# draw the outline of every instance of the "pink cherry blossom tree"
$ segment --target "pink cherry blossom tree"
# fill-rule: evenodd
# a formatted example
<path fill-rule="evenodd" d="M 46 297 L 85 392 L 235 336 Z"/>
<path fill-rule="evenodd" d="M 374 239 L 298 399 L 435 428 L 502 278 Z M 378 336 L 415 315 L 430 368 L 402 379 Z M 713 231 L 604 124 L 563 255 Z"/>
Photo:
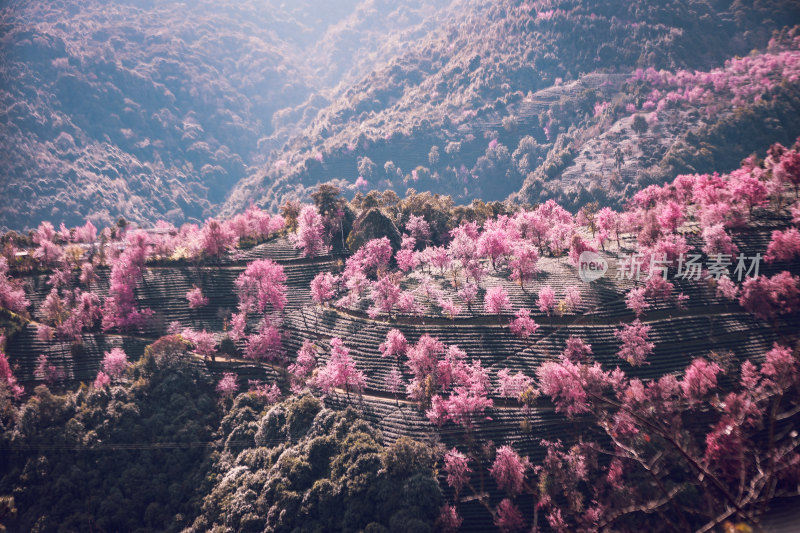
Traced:
<path fill-rule="evenodd" d="M 645 297 L 646 290 L 645 287 L 634 287 L 629 290 L 625 298 L 627 308 L 633 311 L 638 319 L 650 306 Z"/>
<path fill-rule="evenodd" d="M 338 280 L 336 276 L 329 272 L 320 272 L 312 279 L 310 286 L 312 300 L 317 304 L 324 305 L 332 300 L 336 296 Z"/>
<path fill-rule="evenodd" d="M 468 309 L 472 312 L 472 304 L 476 301 L 478 293 L 478 288 L 477 284 L 470 280 L 464 282 L 458 290 L 457 294 L 460 300 L 466 305 Z"/>
<path fill-rule="evenodd" d="M 120 348 L 113 348 L 104 354 L 104 358 L 102 362 L 102 370 L 111 380 L 119 380 L 129 365 L 126 353 Z"/>
<path fill-rule="evenodd" d="M 718 254 L 722 254 L 735 257 L 738 252 L 738 248 L 733 242 L 730 236 L 725 230 L 723 224 L 715 224 L 704 228 L 702 234 L 705 244 L 702 249 L 705 254 L 709 256 Z"/>
<path fill-rule="evenodd" d="M 0 256 L 0 307 L 4 308 L 19 314 L 27 314 L 27 308 L 30 304 L 27 298 L 24 290 L 19 282 L 9 277 L 8 272 L 9 271 L 7 258 Z"/>
<path fill-rule="evenodd" d="M 504 498 L 498 505 L 494 520 L 494 525 L 503 533 L 507 533 L 519 531 L 523 528 L 525 523 L 522 515 L 517 506 L 508 498 Z"/>
<path fill-rule="evenodd" d="M 217 351 L 216 347 L 217 343 L 213 334 L 208 332 L 204 329 L 201 331 L 197 331 L 190 328 L 186 328 L 181 331 L 181 336 L 192 344 L 196 353 L 206 358 L 215 358 Z"/>
<path fill-rule="evenodd" d="M 224 400 L 230 400 L 239 389 L 238 380 L 238 374 L 231 372 L 225 372 L 215 388 L 222 398 Z"/>
<path fill-rule="evenodd" d="M 438 269 L 440 274 L 444 274 L 445 270 L 451 266 L 452 261 L 447 248 L 441 246 L 427 247 L 423 252 L 426 261 L 430 266 L 430 267 Z"/>
<path fill-rule="evenodd" d="M 526 472 L 530 468 L 530 464 L 527 458 L 522 458 L 509 446 L 502 446 L 497 451 L 494 462 L 489 471 L 497 483 L 499 488 L 508 492 L 512 497 L 518 495 L 522 490 Z"/>
<path fill-rule="evenodd" d="M 5 348 L 6 340 L 5 336 L 0 335 L 0 380 L 5 383 L 12 395 L 18 398 L 22 396 L 24 390 L 18 383 L 13 373 L 5 352 Z"/>
<path fill-rule="evenodd" d="M 446 483 L 456 491 L 456 501 L 458 501 L 458 496 L 469 481 L 469 474 L 473 471 L 469 466 L 469 459 L 455 447 L 445 453 L 444 460 L 443 471 L 446 476 Z"/>
<path fill-rule="evenodd" d="M 200 287 L 195 286 L 187 292 L 186 297 L 188 304 L 191 309 L 198 309 L 207 306 L 209 303 L 209 299 L 205 297 Z"/>
<path fill-rule="evenodd" d="M 783 231 L 777 230 L 773 231 L 767 251 L 764 257 L 767 262 L 780 261 L 793 261 L 800 253 L 800 231 L 796 228 L 789 228 Z"/>
<path fill-rule="evenodd" d="M 313 257 L 327 253 L 328 247 L 325 238 L 325 229 L 323 217 L 318 213 L 316 208 L 312 205 L 306 205 L 301 210 L 298 219 L 297 231 L 289 237 L 295 246 L 302 250 L 303 256 L 308 257 Z"/>
<path fill-rule="evenodd" d="M 794 148 L 794 150 L 786 151 L 780 156 L 780 160 L 773 170 L 773 172 L 779 180 L 794 185 L 796 197 L 800 194 L 800 152 Z"/>
<path fill-rule="evenodd" d="M 277 325 L 268 320 L 264 320 L 263 324 L 257 333 L 249 336 L 245 348 L 244 357 L 258 361 L 266 360 L 271 361 L 282 362 L 285 357 L 285 351 L 283 345 L 283 336 Z"/>
<path fill-rule="evenodd" d="M 511 303 L 509 299 L 507 291 L 499 284 L 488 289 L 484 297 L 484 311 L 489 314 L 498 314 L 511 309 Z"/>
<path fill-rule="evenodd" d="M 306 338 L 297 354 L 296 360 L 287 369 L 292 376 L 292 391 L 298 393 L 302 391 L 316 366 L 318 353 L 318 347 L 311 341 Z"/>
<path fill-rule="evenodd" d="M 103 389 L 107 387 L 111 384 L 111 379 L 104 371 L 99 371 L 93 384 L 94 389 Z"/>
<path fill-rule="evenodd" d="M 403 241 L 404 245 L 403 248 L 397 251 L 395 255 L 395 259 L 398 267 L 402 272 L 406 272 L 413 271 L 420 263 L 419 253 L 413 250 L 413 245 L 410 247 L 406 247 L 406 241 L 405 237 Z"/>
<path fill-rule="evenodd" d="M 399 406 L 398 394 L 403 390 L 405 384 L 402 373 L 397 367 L 393 367 L 385 378 L 384 383 L 388 392 L 394 395 L 397 405 Z"/>
<path fill-rule="evenodd" d="M 571 362 L 576 363 L 588 360 L 592 354 L 592 349 L 590 344 L 586 343 L 579 337 L 572 335 L 566 340 L 566 347 L 562 355 L 563 358 Z"/>
<path fill-rule="evenodd" d="M 538 266 L 539 254 L 536 248 L 528 243 L 523 242 L 514 246 L 511 259 L 509 261 L 509 267 L 511 270 L 511 279 L 518 282 L 523 290 L 525 289 L 525 283 L 533 279 L 533 278 L 539 270 Z"/>
<path fill-rule="evenodd" d="M 344 388 L 348 396 L 351 390 L 361 393 L 366 385 L 366 377 L 364 373 L 357 369 L 354 362 L 349 354 L 349 350 L 337 336 L 330 340 L 331 350 L 331 355 L 326 365 L 319 370 L 316 379 L 316 384 L 324 394 L 328 394 L 337 388 Z"/>
<path fill-rule="evenodd" d="M 463 523 L 463 519 L 458 515 L 456 507 L 451 505 L 446 504 L 441 507 L 440 515 L 436 521 L 437 531 L 441 531 L 444 533 L 454 533 L 458 531 Z"/>
<path fill-rule="evenodd" d="M 408 341 L 401 331 L 397 329 L 390 329 L 387 334 L 385 341 L 378 346 L 381 353 L 381 357 L 388 358 L 393 358 L 399 362 L 400 358 L 404 357 L 408 350 Z"/>
<path fill-rule="evenodd" d="M 65 374 L 64 370 L 50 363 L 48 357 L 44 354 L 40 354 L 37 360 L 37 365 L 34 371 L 34 376 L 39 380 L 44 381 L 51 386 L 57 382 L 65 380 Z"/>
<path fill-rule="evenodd" d="M 478 240 L 476 253 L 480 256 L 489 258 L 494 269 L 497 270 L 499 260 L 505 256 L 510 255 L 513 238 L 509 233 L 508 221 L 507 218 L 502 217 L 497 219 L 490 219 L 484 224 L 484 228 Z"/>
<path fill-rule="evenodd" d="M 34 243 L 38 245 L 45 241 L 52 241 L 57 237 L 54 227 L 52 223 L 48 221 L 42 221 L 33 234 L 33 239 Z"/>
<path fill-rule="evenodd" d="M 580 255 L 584 252 L 590 251 L 591 252 L 597 252 L 596 248 L 587 241 L 583 239 L 583 237 L 578 234 L 574 234 L 571 239 L 569 253 L 569 259 L 574 266 L 578 266 Z"/>
<path fill-rule="evenodd" d="M 74 242 L 78 243 L 93 244 L 97 238 L 97 228 L 91 223 L 93 222 L 87 220 L 83 226 L 76 227 L 73 237 Z"/>
<path fill-rule="evenodd" d="M 103 317 L 103 329 L 108 330 L 114 328 L 125 329 L 141 327 L 146 319 L 153 314 L 151 309 L 139 310 L 136 304 L 135 290 L 137 282 L 142 279 L 146 260 L 149 254 L 150 239 L 144 231 L 134 231 L 127 235 L 124 251 L 112 261 L 109 292 L 104 304 Z"/>
<path fill-rule="evenodd" d="M 570 286 L 565 289 L 565 293 L 564 304 L 568 311 L 574 311 L 579 308 L 582 302 L 581 291 L 575 286 Z"/>
<path fill-rule="evenodd" d="M 81 272 L 79 278 L 80 283 L 87 286 L 87 287 L 91 287 L 92 284 L 97 282 L 99 278 L 96 272 L 93 264 L 89 262 L 84 262 L 81 266 Z"/>
<path fill-rule="evenodd" d="M 530 310 L 526 308 L 520 308 L 509 324 L 509 329 L 514 335 L 527 341 L 538 330 L 539 326 L 530 316 Z"/>
<path fill-rule="evenodd" d="M 550 313 L 553 309 L 556 303 L 555 294 L 552 288 L 547 286 L 541 288 L 538 294 L 538 299 L 537 306 L 540 311 L 547 314 L 547 316 L 550 316 Z"/>
<path fill-rule="evenodd" d="M 422 402 L 426 401 L 426 393 L 425 382 L 430 375 L 434 383 L 438 382 L 436 373 L 439 359 L 445 352 L 445 346 L 437 339 L 427 334 L 423 334 L 419 339 L 416 344 L 408 348 L 406 365 L 411 372 L 413 376 L 412 382 L 407 386 L 407 392 L 412 399 Z"/>
<path fill-rule="evenodd" d="M 264 312 L 270 309 L 274 311 L 282 311 L 287 303 L 286 290 L 286 276 L 282 266 L 269 259 L 260 259 L 250 263 L 242 274 L 236 279 L 235 284 L 239 296 L 240 308 L 244 313 L 253 311 Z"/>
<path fill-rule="evenodd" d="M 438 379 L 439 383 L 445 390 L 452 385 L 452 390 L 447 398 L 441 394 L 434 394 L 431 399 L 431 408 L 426 411 L 427 418 L 434 424 L 441 425 L 446 421 L 450 421 L 461 426 L 469 432 L 473 429 L 475 422 L 484 414 L 485 410 L 493 406 L 493 401 L 488 397 L 489 387 L 489 378 L 487 370 L 482 367 L 479 360 L 473 360 L 471 365 L 464 361 L 466 354 L 455 347 L 451 346 L 445 359 L 439 366 Z"/>
<path fill-rule="evenodd" d="M 729 300 L 735 300 L 738 295 L 739 290 L 736 284 L 727 276 L 721 276 L 719 280 L 717 281 L 716 294 Z"/>
<path fill-rule="evenodd" d="M 273 404 L 281 400 L 282 393 L 276 382 L 268 384 L 259 380 L 248 380 L 248 392 L 265 399 L 268 404 Z"/>
<path fill-rule="evenodd" d="M 211 218 L 206 221 L 201 231 L 200 238 L 200 253 L 208 257 L 219 257 L 234 247 L 238 239 L 234 233 L 226 224 L 222 223 L 215 219 Z"/>
<path fill-rule="evenodd" d="M 235 342 L 244 339 L 246 336 L 247 318 L 245 312 L 239 312 L 231 315 L 230 325 L 231 329 L 229 333 L 230 338 Z"/>
<path fill-rule="evenodd" d="M 753 208 L 764 205 L 767 201 L 768 195 L 768 189 L 764 182 L 759 178 L 758 171 L 764 173 L 762 169 L 755 170 L 746 168 L 741 168 L 734 171 L 730 174 L 729 179 L 733 187 L 732 194 L 732 199 L 743 204 L 746 209 L 748 214 L 752 215 Z"/>
<path fill-rule="evenodd" d="M 598 211 L 595 217 L 595 224 L 597 228 L 597 234 L 596 238 L 604 252 L 605 250 L 605 243 L 613 237 L 615 237 L 619 247 L 620 236 L 622 227 L 621 218 L 618 213 L 607 207 L 604 207 Z"/>
<path fill-rule="evenodd" d="M 685 219 L 683 206 L 674 200 L 671 200 L 662 206 L 657 216 L 657 221 L 665 231 L 671 233 L 675 232 Z"/>
<path fill-rule="evenodd" d="M 357 264 L 359 268 L 367 277 L 372 278 L 379 277 L 380 274 L 387 269 L 393 253 L 390 241 L 386 236 L 379 239 L 372 239 L 366 242 L 351 258 L 353 263 Z"/>
<path fill-rule="evenodd" d="M 717 386 L 717 376 L 723 369 L 716 363 L 710 363 L 703 359 L 697 358 L 686 368 L 683 379 L 680 384 L 684 395 L 689 405 L 695 405 L 704 399 L 708 392 Z"/>
<path fill-rule="evenodd" d="M 448 318 L 453 319 L 462 312 L 462 307 L 454 303 L 453 299 L 441 298 L 438 301 L 438 305 L 440 306 L 443 314 Z"/>
<path fill-rule="evenodd" d="M 391 319 L 392 311 L 397 304 L 402 290 L 399 285 L 399 281 L 397 276 L 392 274 L 385 274 L 372 284 L 371 291 L 371 297 L 375 305 L 375 316 L 379 313 L 386 313 Z"/>
<path fill-rule="evenodd" d="M 653 342 L 648 342 L 648 334 L 651 328 L 649 325 L 642 324 L 640 320 L 636 319 L 630 324 L 623 324 L 621 329 L 615 331 L 614 336 L 618 338 L 622 343 L 618 355 L 620 358 L 625 360 L 633 366 L 639 366 L 645 363 L 646 357 L 652 353 L 654 346 Z"/>
<path fill-rule="evenodd" d="M 544 443 L 548 453 L 539 468 L 534 490 L 551 526 L 567 531 L 587 523 L 599 528 L 632 518 L 657 506 L 675 509 L 670 519 L 687 524 L 702 513 L 700 524 L 718 524 L 734 515 L 755 524 L 762 504 L 773 496 L 776 487 L 786 490 L 796 484 L 796 474 L 786 483 L 787 468 L 800 458 L 797 434 L 772 434 L 766 444 L 756 437 L 793 409 L 784 394 L 800 386 L 800 365 L 791 350 L 777 344 L 766 355 L 761 370 L 748 360 L 728 375 L 739 382 L 720 398 L 717 377 L 724 371 L 718 364 L 700 359 L 693 360 L 680 380 L 671 375 L 645 381 L 629 378 L 618 369 L 609 373 L 590 360 L 577 364 L 564 360 L 542 364 L 539 373 L 542 390 L 551 397 L 557 408 L 571 417 L 580 415 L 582 420 L 591 420 L 609 441 L 602 446 L 587 441 L 568 447 L 559 442 Z M 681 486 L 703 494 L 715 494 L 710 503 L 685 509 L 680 503 Z M 697 409 L 713 414 L 708 422 L 683 426 Z M 773 465 L 768 473 L 756 466 L 761 464 Z M 675 472 L 681 472 L 681 482 L 675 483 Z M 591 490 L 580 489 L 590 479 Z M 610 461 L 598 461 L 598 455 L 605 455 Z M 625 494 L 623 506 L 617 498 Z"/>
<path fill-rule="evenodd" d="M 519 399 L 522 394 L 532 388 L 533 384 L 533 379 L 520 372 L 512 375 L 509 369 L 505 368 L 498 371 L 497 375 L 498 379 L 498 387 L 496 391 L 499 396 L 507 398 Z"/>
<path fill-rule="evenodd" d="M 761 319 L 766 320 L 772 319 L 779 315 L 794 312 L 800 307 L 800 278 L 793 276 L 787 271 L 783 271 L 769 278 L 763 275 L 747 278 L 742 285 L 739 300 L 739 304 L 749 312 Z"/>
<path fill-rule="evenodd" d="M 63 250 L 61 247 L 49 240 L 43 240 L 36 249 L 33 254 L 34 259 L 38 260 L 44 267 L 49 267 L 54 265 L 60 261 L 63 255 Z"/>
<path fill-rule="evenodd" d="M 431 228 L 427 221 L 421 216 L 410 214 L 406 225 L 406 229 L 412 238 L 414 238 L 417 242 L 430 243 L 431 235 Z"/>

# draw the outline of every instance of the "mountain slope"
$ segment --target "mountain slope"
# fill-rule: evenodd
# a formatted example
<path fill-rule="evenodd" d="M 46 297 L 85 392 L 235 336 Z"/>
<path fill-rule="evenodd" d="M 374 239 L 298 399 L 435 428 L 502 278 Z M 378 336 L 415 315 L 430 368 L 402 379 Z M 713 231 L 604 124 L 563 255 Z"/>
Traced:
<path fill-rule="evenodd" d="M 555 142 L 559 133 L 595 126 L 595 105 L 611 99 L 625 77 L 637 67 L 708 69 L 722 64 L 727 58 L 766 46 L 773 30 L 799 22 L 800 13 L 794 4 L 777 2 L 767 8 L 759 4 L 686 1 L 665 3 L 644 1 L 609 6 L 606 2 L 493 2 L 466 0 L 454 3 L 447 12 L 448 23 L 356 83 L 320 113 L 308 127 L 272 156 L 270 164 L 243 180 L 232 193 L 223 211 L 233 213 L 255 197 L 273 209 L 289 198 L 303 198 L 318 183 L 334 179 L 354 191 L 358 176 L 361 188 L 392 188 L 401 193 L 408 187 L 450 194 L 460 201 L 501 199 L 518 190 L 529 173 L 546 161 L 548 152 L 562 150 Z M 529 160 L 521 169 L 516 163 L 527 155 Z M 581 79 L 577 87 L 568 83 Z"/>
<path fill-rule="evenodd" d="M 32 5 L 14 1 L 0 11 L 2 41 L 0 79 L 0 198 L 0 227 L 26 229 L 47 218 L 73 225 L 88 217 L 103 225 L 121 216 L 142 223 L 164 218 L 176 223 L 207 218 L 252 165 L 263 164 L 269 152 L 328 103 L 325 93 L 346 76 L 360 76 L 380 54 L 354 62 L 352 56 L 362 56 L 361 47 L 372 48 L 381 36 L 417 23 L 420 6 L 412 3 L 401 9 L 371 2 L 297 2 L 291 4 L 260 0 L 183 3 L 168 1 L 75 2 L 69 1 Z M 351 28 L 359 28 L 362 38 L 347 43 L 343 38 Z M 377 18 L 386 22 L 372 29 L 367 28 Z"/>

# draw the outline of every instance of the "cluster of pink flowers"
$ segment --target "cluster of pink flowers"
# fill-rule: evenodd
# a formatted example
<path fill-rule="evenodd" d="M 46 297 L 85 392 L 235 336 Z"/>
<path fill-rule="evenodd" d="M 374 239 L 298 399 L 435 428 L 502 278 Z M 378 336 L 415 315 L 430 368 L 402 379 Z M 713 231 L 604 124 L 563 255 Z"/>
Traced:
<path fill-rule="evenodd" d="M 399 272 L 391 272 L 390 263 L 394 252 L 387 238 L 370 240 L 349 258 L 340 277 L 326 272 L 318 274 L 311 283 L 312 300 L 321 304 L 333 301 L 340 307 L 358 307 L 365 296 L 372 300 L 369 316 L 391 315 L 394 310 L 407 314 L 420 314 L 424 308 L 423 303 L 440 308 L 444 316 L 454 318 L 468 309 L 471 313 L 487 273 L 485 259 L 495 271 L 507 270 L 509 279 L 523 287 L 538 274 L 540 257 L 545 254 L 559 256 L 568 253 L 575 265 L 582 251 L 596 251 L 596 247 L 579 235 L 579 227 L 574 217 L 555 202 L 549 201 L 532 211 L 521 211 L 512 216 L 503 215 L 486 221 L 481 229 L 476 222 L 465 222 L 451 230 L 447 245 L 429 245 L 431 233 L 429 224 L 421 217 L 411 215 L 407 228 L 410 233 L 403 235 L 401 248 L 394 253 L 394 258 Z M 489 314 L 500 314 L 513 310 L 508 291 L 502 284 L 487 287 L 483 300 L 483 310 Z M 565 292 L 563 310 L 574 311 L 581 305 L 581 295 L 577 287 L 568 287 Z M 434 271 L 443 276 L 448 275 L 457 298 L 448 295 L 436 284 L 431 276 Z M 548 289 L 540 293 L 539 309 L 548 314 L 556 307 L 555 294 L 548 294 Z M 401 282 L 413 274 L 417 284 L 413 289 L 404 289 Z M 619 224 L 613 223 L 619 233 Z"/>
<path fill-rule="evenodd" d="M 793 83 L 800 79 L 800 50 L 796 49 L 796 42 L 790 49 L 757 54 L 728 60 L 723 67 L 706 72 L 680 70 L 674 73 L 663 70 L 657 71 L 651 67 L 647 69 L 637 69 L 630 79 L 634 82 L 646 82 L 653 87 L 648 99 L 641 108 L 646 111 L 655 109 L 659 111 L 683 102 L 702 105 L 706 110 L 719 108 L 719 104 L 740 106 L 757 101 L 766 93 L 784 82 Z"/>

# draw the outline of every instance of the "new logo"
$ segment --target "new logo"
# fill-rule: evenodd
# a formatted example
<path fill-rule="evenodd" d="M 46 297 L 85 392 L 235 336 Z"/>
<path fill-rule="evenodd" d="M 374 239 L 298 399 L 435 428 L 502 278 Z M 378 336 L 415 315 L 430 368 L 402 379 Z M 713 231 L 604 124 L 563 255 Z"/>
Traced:
<path fill-rule="evenodd" d="M 604 275 L 608 269 L 608 263 L 606 259 L 596 252 L 590 251 L 584 251 L 579 255 L 578 270 L 579 278 L 583 281 L 589 283 L 598 279 Z"/>

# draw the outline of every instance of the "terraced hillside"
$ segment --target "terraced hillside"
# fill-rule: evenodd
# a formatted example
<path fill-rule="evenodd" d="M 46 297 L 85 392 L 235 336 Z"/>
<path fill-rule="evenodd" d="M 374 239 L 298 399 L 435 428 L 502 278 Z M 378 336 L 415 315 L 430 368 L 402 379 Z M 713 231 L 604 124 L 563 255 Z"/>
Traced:
<path fill-rule="evenodd" d="M 301 309 L 309 300 L 309 283 L 316 273 L 331 269 L 333 259 L 329 257 L 313 261 L 303 260 L 285 238 L 271 241 L 221 259 L 217 265 L 185 266 L 153 266 L 148 268 L 137 288 L 137 295 L 140 305 L 156 310 L 154 317 L 141 331 L 134 334 L 85 333 L 79 343 L 41 341 L 36 338 L 38 319 L 43 319 L 41 307 L 50 291 L 46 273 L 25 278 L 32 306 L 32 321 L 28 322 L 8 346 L 9 357 L 18 367 L 18 375 L 21 382 L 34 382 L 35 359 L 30 354 L 46 354 L 49 360 L 64 371 L 67 380 L 89 382 L 94 380 L 105 352 L 114 347 L 121 347 L 134 358 L 140 356 L 145 346 L 166 333 L 168 324 L 178 322 L 181 326 L 208 330 L 223 335 L 223 324 L 238 305 L 233 282 L 244 270 L 247 262 L 261 258 L 271 258 L 281 263 L 286 273 L 289 298 L 288 311 Z M 190 309 L 185 295 L 194 286 L 200 286 L 210 301 L 209 305 L 200 309 Z M 99 275 L 93 286 L 95 292 L 105 298 L 108 294 L 108 269 L 98 271 Z"/>
<path fill-rule="evenodd" d="M 304 339 L 313 339 L 326 353 L 329 340 L 334 337 L 344 339 L 357 366 L 367 372 L 367 385 L 361 394 L 350 396 L 339 390 L 326 397 L 326 404 L 339 409 L 352 404 L 381 431 L 386 443 L 404 436 L 452 447 L 465 439 L 465 430 L 451 423 L 439 428 L 433 427 L 416 403 L 390 393 L 384 384 L 393 362 L 381 356 L 378 348 L 390 329 L 399 329 L 412 344 L 425 334 L 459 347 L 489 370 L 495 390 L 497 371 L 503 368 L 533 376 L 543 362 L 556 360 L 570 336 L 578 336 L 591 345 L 596 359 L 609 368 L 618 363 L 615 327 L 634 318 L 621 297 L 633 282 L 606 277 L 591 284 L 580 284 L 582 305 L 563 316 L 532 315 L 540 325 L 535 338 L 525 342 L 509 332 L 509 317 L 522 307 L 535 308 L 535 296 L 543 285 L 552 286 L 558 295 L 575 282 L 578 273 L 562 258 L 541 261 L 542 272 L 523 290 L 498 274 L 488 276 L 485 286 L 502 285 L 508 290 L 513 307 L 501 316 L 492 316 L 479 309 L 447 319 L 431 309 L 417 316 L 397 315 L 390 319 L 370 319 L 365 312 L 317 306 L 310 301 L 309 284 L 316 274 L 333 269 L 336 259 L 330 256 L 303 260 L 283 237 L 227 257 L 215 265 L 149 266 L 137 288 L 138 304 L 156 310 L 156 321 L 137 334 L 84 333 L 79 344 L 39 341 L 36 337 L 36 322 L 49 289 L 43 274 L 27 278 L 33 310 L 32 320 L 8 343 L 7 352 L 20 383 L 35 384 L 36 354 L 45 353 L 51 363 L 65 371 L 67 381 L 91 382 L 100 368 L 104 352 L 119 346 L 134 359 L 166 330 L 166 323 L 179 322 L 181 326 L 212 331 L 221 339 L 225 321 L 237 304 L 233 282 L 251 259 L 270 258 L 282 265 L 287 275 L 288 301 L 284 318 L 285 336 L 284 345 L 293 360 Z M 730 353 L 738 360 L 761 361 L 773 343 L 797 335 L 800 319 L 796 313 L 773 323 L 756 320 L 738 305 L 717 296 L 707 281 L 681 283 L 678 290 L 694 295 L 684 310 L 663 303 L 649 312 L 643 322 L 652 327 L 649 338 L 656 346 L 648 365 L 628 370 L 628 374 L 646 379 L 681 372 L 694 357 Z M 549 402 L 538 402 L 528 414 L 521 413 L 517 402 L 492 394 L 495 405 L 489 412 L 491 420 L 478 423 L 470 435 L 477 441 L 500 445 L 513 444 L 519 452 L 537 461 L 544 455 L 537 439 L 577 439 L 586 429 L 556 413 Z M 285 364 L 277 367 L 221 354 L 215 361 L 204 364 L 213 373 L 235 372 L 243 384 L 253 379 L 279 383 L 285 389 L 289 383 Z M 771 231 L 781 223 L 773 223 L 733 235 L 741 253 L 750 256 L 765 249 Z M 467 501 L 458 510 L 472 531 L 491 527 L 491 518 L 481 505 Z M 202 309 L 189 309 L 185 295 L 193 286 L 201 287 L 211 303 Z M 108 289 L 108 271 L 101 271 L 95 290 L 105 297 Z M 484 486 L 493 502 L 500 499 L 503 492 L 491 483 Z M 762 274 L 773 274 L 788 265 L 765 265 Z M 800 266 L 793 264 L 790 271 L 800 275 Z M 446 289 L 446 278 L 436 279 Z M 251 329 L 256 329 L 258 320 L 251 320 Z"/>

